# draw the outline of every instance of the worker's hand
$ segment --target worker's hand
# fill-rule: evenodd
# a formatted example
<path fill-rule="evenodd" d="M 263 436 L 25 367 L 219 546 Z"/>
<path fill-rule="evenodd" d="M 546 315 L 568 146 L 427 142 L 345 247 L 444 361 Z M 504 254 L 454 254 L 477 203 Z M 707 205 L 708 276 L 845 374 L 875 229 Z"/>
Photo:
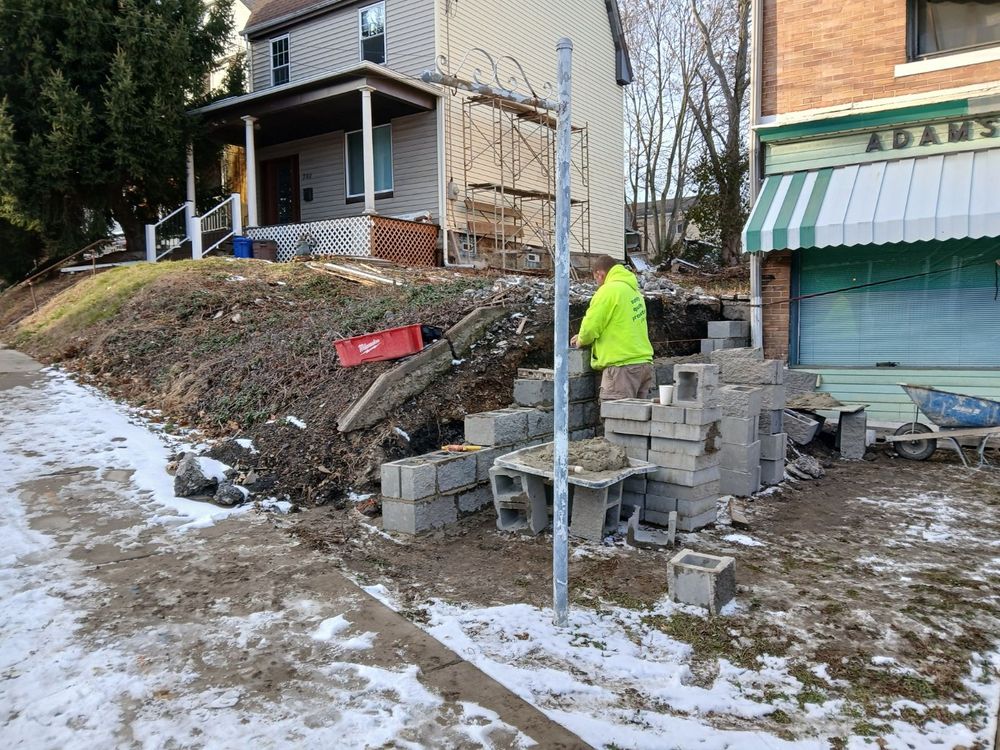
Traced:
<path fill-rule="evenodd" d="M 573 348 L 579 348 L 579 336 L 577 335 L 578 336 L 573 336 L 570 341 L 570 346 Z"/>

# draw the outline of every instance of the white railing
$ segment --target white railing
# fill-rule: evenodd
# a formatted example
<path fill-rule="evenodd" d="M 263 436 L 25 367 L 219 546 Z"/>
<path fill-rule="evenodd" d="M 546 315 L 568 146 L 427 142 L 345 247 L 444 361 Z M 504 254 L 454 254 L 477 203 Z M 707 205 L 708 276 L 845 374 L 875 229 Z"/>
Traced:
<path fill-rule="evenodd" d="M 146 259 L 150 262 L 156 262 L 166 255 L 174 251 L 189 239 L 191 204 L 185 202 L 183 205 L 163 217 L 156 224 L 146 224 Z"/>
<path fill-rule="evenodd" d="M 200 217 L 195 217 L 196 231 L 193 236 L 198 237 L 197 252 L 192 247 L 192 257 L 198 259 L 210 253 L 227 240 L 240 234 L 242 230 L 240 194 L 234 193 L 229 197 Z M 211 234 L 215 241 L 206 249 L 202 250 L 205 234 Z M 220 238 L 214 238 L 221 231 L 228 232 Z"/>
<path fill-rule="evenodd" d="M 300 246 L 308 246 L 314 256 L 334 256 L 367 257 L 371 256 L 372 218 L 367 215 L 294 224 L 253 227 L 247 229 L 246 235 L 256 240 L 272 240 L 278 244 L 278 262 L 286 262 L 292 260 Z"/>

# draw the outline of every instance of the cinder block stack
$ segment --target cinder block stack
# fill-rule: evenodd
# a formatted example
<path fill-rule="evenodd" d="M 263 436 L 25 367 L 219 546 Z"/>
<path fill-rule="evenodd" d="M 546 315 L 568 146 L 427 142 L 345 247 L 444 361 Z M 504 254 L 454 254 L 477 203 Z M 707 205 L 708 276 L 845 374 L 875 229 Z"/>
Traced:
<path fill-rule="evenodd" d="M 674 403 L 666 406 L 642 400 L 623 400 L 602 403 L 602 415 L 605 419 L 605 437 L 611 442 L 624 446 L 629 455 L 655 464 L 660 468 L 643 479 L 626 480 L 622 503 L 624 513 L 630 513 L 629 507 L 641 507 L 644 521 L 666 526 L 671 512 L 677 511 L 679 530 L 693 531 L 716 521 L 716 504 L 719 494 L 721 440 L 719 430 L 721 411 L 718 400 L 719 367 L 714 365 L 689 364 L 676 366 L 673 373 L 676 390 Z"/>
<path fill-rule="evenodd" d="M 435 452 L 382 465 L 383 526 L 385 530 L 412 534 L 455 523 L 461 515 L 475 512 L 495 501 L 490 482 L 490 471 L 497 457 L 523 448 L 551 441 L 554 427 L 552 407 L 553 379 L 551 370 L 522 370 L 515 384 L 515 406 L 465 416 L 465 443 L 483 448 L 477 452 L 463 453 Z M 574 350 L 568 353 L 571 381 L 571 402 L 569 412 L 570 440 L 580 440 L 595 437 L 600 421 L 596 375 L 590 370 L 590 350 Z M 506 498 L 503 517 L 511 528 L 530 518 L 527 500 Z"/>
<path fill-rule="evenodd" d="M 748 385 L 725 385 L 720 388 L 720 399 L 722 412 L 721 431 L 722 442 L 720 487 L 722 494 L 742 496 L 749 496 L 757 492 L 761 485 L 761 442 L 758 434 L 762 395 L 762 390 Z"/>
<path fill-rule="evenodd" d="M 747 347 L 750 334 L 750 324 L 746 321 L 710 321 L 708 325 L 708 338 L 701 340 L 701 353 L 708 354 L 717 350 L 724 350 Z"/>
<path fill-rule="evenodd" d="M 779 360 L 764 360 L 758 349 L 739 349 L 726 352 L 714 352 L 709 356 L 720 364 L 722 381 L 728 385 L 748 386 L 760 394 L 760 410 L 757 419 L 757 436 L 753 441 L 747 427 L 741 423 L 730 422 L 723 427 L 726 438 L 746 440 L 747 459 L 752 458 L 753 442 L 759 442 L 759 481 L 756 489 L 751 489 L 755 483 L 751 477 L 723 473 L 723 492 L 736 495 L 754 494 L 761 485 L 770 486 L 780 483 L 784 478 L 785 455 L 787 440 L 783 425 L 786 394 L 784 382 L 785 365 Z M 727 472 L 739 473 L 735 466 L 746 466 L 750 461 L 742 463 L 743 451 L 732 448 L 725 452 L 724 463 L 731 460 L 733 468 L 724 465 Z M 750 415 L 738 416 L 734 414 L 726 419 L 748 419 Z M 732 401 L 733 409 L 738 408 L 737 401 Z M 749 471 L 742 474 L 756 474 Z"/>

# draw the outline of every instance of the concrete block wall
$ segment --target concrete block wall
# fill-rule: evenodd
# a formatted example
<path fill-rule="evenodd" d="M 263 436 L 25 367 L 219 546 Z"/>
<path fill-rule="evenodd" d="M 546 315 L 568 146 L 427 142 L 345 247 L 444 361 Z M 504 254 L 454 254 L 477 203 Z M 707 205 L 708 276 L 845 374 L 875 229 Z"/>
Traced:
<path fill-rule="evenodd" d="M 712 321 L 708 323 L 707 338 L 701 340 L 701 352 L 708 355 L 714 351 L 748 347 L 750 335 L 750 325 L 748 321 L 738 320 L 725 320 L 723 321 Z"/>
<path fill-rule="evenodd" d="M 514 385 L 515 404 L 510 407 L 466 415 L 464 436 L 466 444 L 480 447 L 479 451 L 462 453 L 437 451 L 384 464 L 381 468 L 381 486 L 384 530 L 415 534 L 456 523 L 460 517 L 478 511 L 494 502 L 490 481 L 490 471 L 499 456 L 552 440 L 554 427 L 552 407 L 553 379 L 551 370 L 524 370 Z M 584 349 L 570 351 L 571 399 L 569 411 L 570 440 L 581 440 L 596 437 L 600 423 L 597 376 L 590 368 L 590 351 Z M 505 507 L 504 512 L 509 524 L 511 515 L 528 511 Z"/>
<path fill-rule="evenodd" d="M 628 399 L 603 403 L 601 409 L 607 441 L 623 446 L 630 457 L 649 461 L 659 467 L 655 473 L 626 481 L 622 502 L 623 513 L 631 513 L 632 508 L 640 506 L 644 522 L 667 526 L 672 512 L 677 512 L 677 529 L 693 531 L 715 522 L 720 485 L 721 442 L 720 425 L 722 414 L 718 393 L 719 366 L 707 364 L 680 364 L 673 367 L 669 377 L 677 388 L 673 405 L 663 405 L 640 399 Z"/>

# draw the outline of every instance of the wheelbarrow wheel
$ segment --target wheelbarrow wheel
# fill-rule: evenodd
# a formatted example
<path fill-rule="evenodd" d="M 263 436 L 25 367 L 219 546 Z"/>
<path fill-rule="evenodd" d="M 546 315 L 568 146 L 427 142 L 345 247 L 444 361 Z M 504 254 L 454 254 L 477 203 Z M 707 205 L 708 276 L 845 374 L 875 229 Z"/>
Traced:
<path fill-rule="evenodd" d="M 893 443 L 896 453 L 902 458 L 917 461 L 927 460 L 937 449 L 937 441 L 933 439 L 915 439 L 911 441 L 897 441 Z M 928 426 L 917 422 L 911 422 L 903 425 L 894 432 L 895 436 L 900 436 L 933 433 L 932 429 Z"/>

